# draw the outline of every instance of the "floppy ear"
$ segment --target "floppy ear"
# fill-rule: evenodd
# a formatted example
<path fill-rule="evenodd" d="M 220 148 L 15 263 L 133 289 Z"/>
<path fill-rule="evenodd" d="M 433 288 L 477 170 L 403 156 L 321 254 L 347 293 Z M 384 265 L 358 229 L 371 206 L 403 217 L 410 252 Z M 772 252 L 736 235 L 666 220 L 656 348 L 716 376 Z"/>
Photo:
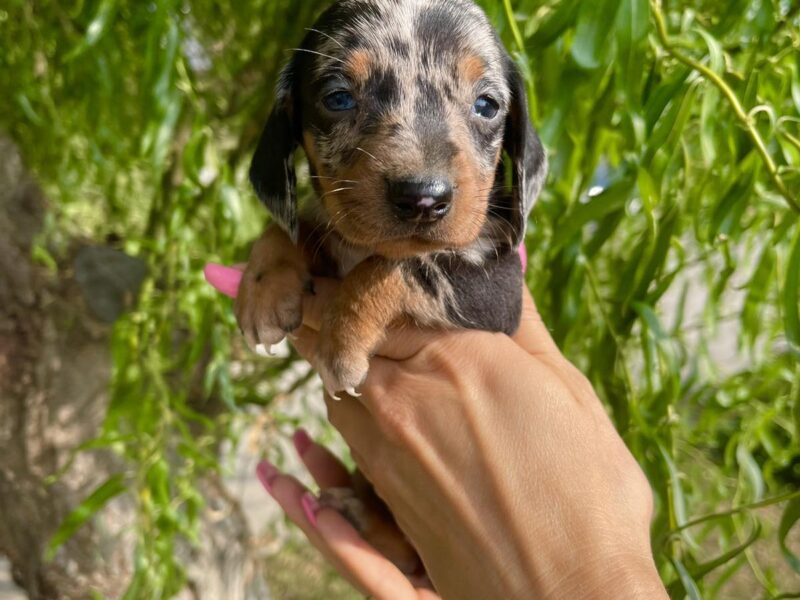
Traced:
<path fill-rule="evenodd" d="M 547 158 L 542 144 L 529 119 L 527 101 L 524 80 L 518 68 L 510 57 L 506 60 L 506 75 L 511 93 L 511 103 L 505 126 L 504 149 L 511 162 L 511 179 L 512 187 L 503 204 L 508 207 L 507 217 L 511 225 L 514 250 L 524 239 L 528 216 L 542 189 L 547 173 Z M 501 160 L 501 167 L 498 171 L 498 183 L 502 183 L 505 176 L 505 170 Z"/>
<path fill-rule="evenodd" d="M 293 241 L 297 244 L 298 234 L 296 180 L 294 165 L 294 153 L 297 147 L 297 103 L 293 101 L 293 66 L 291 62 L 284 70 L 281 76 L 276 95 L 276 102 L 263 130 L 250 166 L 249 176 L 258 196 L 270 211 L 274 220 L 283 228 Z"/>

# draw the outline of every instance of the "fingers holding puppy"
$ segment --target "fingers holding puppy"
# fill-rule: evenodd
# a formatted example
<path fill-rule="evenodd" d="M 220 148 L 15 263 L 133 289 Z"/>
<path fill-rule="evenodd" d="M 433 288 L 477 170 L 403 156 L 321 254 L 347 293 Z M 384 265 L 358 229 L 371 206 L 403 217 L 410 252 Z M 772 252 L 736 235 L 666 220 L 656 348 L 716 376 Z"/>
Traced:
<path fill-rule="evenodd" d="M 300 528 L 312 544 L 319 549 L 346 579 L 358 589 L 372 597 L 389 600 L 422 598 L 429 599 L 438 597 L 428 589 L 431 585 L 424 576 L 417 587 L 385 556 L 364 540 L 345 518 L 335 510 L 323 506 L 313 494 L 295 478 L 281 472 L 271 463 L 264 461 L 258 466 L 257 474 L 266 491 L 275 499 L 290 520 Z M 302 460 L 322 489 L 351 482 L 349 475 L 342 464 L 326 449 L 312 441 L 302 429 L 294 437 L 295 446 Z"/>

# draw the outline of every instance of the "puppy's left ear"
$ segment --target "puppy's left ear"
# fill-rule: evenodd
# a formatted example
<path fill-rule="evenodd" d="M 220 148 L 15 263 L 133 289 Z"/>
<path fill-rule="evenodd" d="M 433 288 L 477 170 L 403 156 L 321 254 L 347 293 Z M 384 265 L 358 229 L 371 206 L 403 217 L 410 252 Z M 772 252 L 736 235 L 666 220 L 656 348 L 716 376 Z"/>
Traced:
<path fill-rule="evenodd" d="M 275 222 L 281 226 L 296 244 L 298 237 L 296 178 L 294 164 L 294 155 L 298 146 L 297 137 L 297 104 L 293 102 L 294 61 L 291 61 L 283 71 L 277 88 L 275 104 L 263 130 L 251 163 L 249 174 L 250 180 L 258 196 L 270 212 Z"/>
<path fill-rule="evenodd" d="M 512 173 L 512 187 L 509 197 L 509 210 L 508 219 L 511 225 L 514 250 L 524 239 L 528 217 L 540 193 L 547 175 L 547 158 L 542 144 L 530 121 L 524 79 L 515 63 L 509 56 L 506 61 L 506 75 L 511 93 L 511 103 L 505 126 L 504 149 L 511 161 Z"/>

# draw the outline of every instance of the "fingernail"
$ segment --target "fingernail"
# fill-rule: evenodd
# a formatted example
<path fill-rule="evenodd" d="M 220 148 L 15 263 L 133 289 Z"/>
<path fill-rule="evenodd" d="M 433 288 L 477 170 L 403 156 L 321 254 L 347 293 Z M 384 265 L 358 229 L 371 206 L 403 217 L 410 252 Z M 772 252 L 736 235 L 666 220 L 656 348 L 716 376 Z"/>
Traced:
<path fill-rule="evenodd" d="M 299 456 L 302 457 L 312 444 L 312 439 L 304 429 L 300 428 L 294 433 L 292 438 L 294 446 Z"/>
<path fill-rule="evenodd" d="M 268 493 L 272 494 L 272 487 L 275 480 L 280 474 L 279 470 L 273 465 L 267 461 L 263 461 L 256 467 L 256 474 L 261 483 Z"/>
<path fill-rule="evenodd" d="M 301 506 L 309 522 L 315 527 L 317 526 L 317 519 L 316 514 L 320 508 L 319 504 L 316 498 L 307 492 L 301 497 Z"/>

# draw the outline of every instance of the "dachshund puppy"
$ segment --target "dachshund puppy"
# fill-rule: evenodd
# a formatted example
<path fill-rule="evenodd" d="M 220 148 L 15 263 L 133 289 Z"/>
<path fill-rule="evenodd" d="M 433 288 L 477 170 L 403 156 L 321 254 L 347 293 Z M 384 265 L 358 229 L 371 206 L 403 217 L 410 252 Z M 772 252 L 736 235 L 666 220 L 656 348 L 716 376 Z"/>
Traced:
<path fill-rule="evenodd" d="M 469 0 L 340 0 L 325 11 L 286 65 L 278 85 L 276 100 L 251 163 L 250 180 L 275 221 L 254 247 L 236 302 L 236 316 L 249 344 L 263 354 L 302 323 L 302 298 L 314 275 L 339 277 L 343 282 L 322 323 L 319 371 L 330 395 L 343 391 L 354 396 L 367 375 L 369 359 L 389 326 L 405 320 L 432 328 L 471 328 L 511 334 L 518 328 L 521 311 L 522 272 L 517 250 L 523 239 L 528 215 L 542 187 L 547 167 L 542 145 L 529 120 L 523 79 L 481 9 Z M 305 152 L 316 197 L 300 207 L 296 198 L 295 155 L 299 147 Z"/>

